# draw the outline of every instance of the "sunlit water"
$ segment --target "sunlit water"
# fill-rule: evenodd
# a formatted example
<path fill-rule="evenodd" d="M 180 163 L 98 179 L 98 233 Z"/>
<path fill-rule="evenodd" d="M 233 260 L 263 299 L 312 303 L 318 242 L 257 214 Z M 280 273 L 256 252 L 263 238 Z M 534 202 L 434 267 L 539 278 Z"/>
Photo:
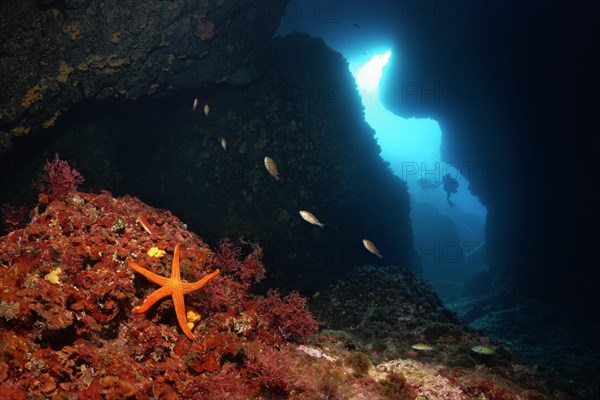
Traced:
<path fill-rule="evenodd" d="M 487 211 L 475 196 L 472 196 L 468 189 L 469 183 L 463 174 L 460 163 L 446 163 L 440 159 L 440 152 L 442 133 L 437 122 L 431 119 L 407 119 L 399 117 L 386 109 L 380 101 L 379 84 L 387 62 L 392 55 L 390 51 L 374 56 L 367 62 L 350 63 L 351 72 L 355 78 L 365 111 L 365 119 L 375 131 L 376 138 L 381 148 L 381 157 L 388 162 L 394 173 L 407 183 L 412 202 L 412 215 L 416 246 L 424 260 L 424 264 L 429 264 L 430 268 L 435 268 L 435 264 L 449 264 L 444 262 L 451 258 L 461 264 L 467 262 L 476 263 L 482 260 L 466 259 L 475 248 L 483 243 L 483 228 Z M 431 227 L 423 226 L 423 210 L 425 206 L 429 213 L 442 214 L 452 218 L 459 236 L 459 241 L 439 243 L 439 237 L 435 243 L 426 235 Z M 418 183 L 418 179 L 426 179 L 434 184 L 439 184 L 447 173 L 459 183 L 458 191 L 450 196 L 454 207 L 449 206 L 442 185 L 425 191 Z M 478 265 L 473 265 L 471 270 L 477 269 Z M 437 275 L 429 271 L 430 276 Z"/>

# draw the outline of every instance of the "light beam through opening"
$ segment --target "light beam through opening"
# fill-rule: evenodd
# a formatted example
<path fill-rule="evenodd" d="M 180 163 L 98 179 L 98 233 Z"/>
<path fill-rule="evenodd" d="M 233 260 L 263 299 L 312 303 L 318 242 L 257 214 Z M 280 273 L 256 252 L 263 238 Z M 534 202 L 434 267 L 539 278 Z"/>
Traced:
<path fill-rule="evenodd" d="M 406 182 L 411 199 L 411 216 L 416 249 L 421 254 L 424 270 L 424 275 L 432 280 L 439 279 L 444 274 L 436 274 L 436 269 L 460 269 L 462 276 L 470 275 L 480 267 L 480 260 L 466 260 L 464 256 L 474 256 L 474 249 L 484 248 L 484 226 L 487 210 L 468 189 L 469 183 L 454 164 L 448 164 L 440 159 L 442 132 L 437 122 L 431 119 L 404 119 L 388 111 L 379 100 L 379 85 L 386 65 L 392 56 L 390 50 L 375 55 L 368 61 L 350 63 L 350 69 L 355 79 L 365 111 L 365 120 L 374 129 L 376 138 L 381 148 L 381 157 L 390 164 L 392 171 Z M 450 218 L 456 227 L 455 231 L 459 238 L 459 243 L 451 243 L 457 248 L 450 251 L 463 253 L 459 263 L 444 263 L 444 246 L 449 247 L 448 239 L 433 238 L 429 235 L 436 228 L 431 226 L 435 217 L 438 221 Z M 451 195 L 453 209 L 446 200 L 446 193 L 443 189 L 443 175 L 448 174 L 459 182 L 459 189 Z M 432 185 L 427 190 L 419 179 L 427 179 Z M 473 265 L 462 265 L 469 262 Z"/>

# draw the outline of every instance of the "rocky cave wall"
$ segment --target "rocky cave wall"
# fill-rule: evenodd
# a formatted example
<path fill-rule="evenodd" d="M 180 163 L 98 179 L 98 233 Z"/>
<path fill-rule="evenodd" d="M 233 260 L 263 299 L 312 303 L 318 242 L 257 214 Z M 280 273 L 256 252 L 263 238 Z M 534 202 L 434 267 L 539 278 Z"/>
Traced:
<path fill-rule="evenodd" d="M 112 68 L 109 64 L 91 64 L 88 69 L 75 68 L 61 83 L 51 69 L 16 75 L 7 88 L 17 96 L 12 103 L 3 101 L 3 130 L 14 133 L 13 126 L 26 126 L 27 135 L 14 138 L 13 150 L 6 153 L 2 161 L 2 184 L 14 190 L 1 193 L 0 204 L 26 198 L 32 181 L 38 181 L 43 164 L 56 152 L 85 176 L 84 191 L 110 190 L 114 195 L 133 194 L 151 205 L 171 210 L 213 247 L 225 236 L 237 242 L 255 241 L 263 245 L 269 284 L 313 292 L 361 264 L 398 264 L 419 272 L 409 220 L 409 200 L 406 187 L 379 157 L 380 149 L 364 119 L 363 109 L 346 61 L 319 40 L 297 34 L 270 40 L 284 4 L 257 14 L 264 2 L 248 2 L 230 11 L 225 2 L 207 3 L 208 12 L 199 11 L 184 3 L 159 3 L 147 5 L 149 15 L 136 17 L 154 33 L 148 39 L 142 33 L 130 42 L 109 40 L 101 46 L 125 46 L 118 54 L 130 54 L 152 39 L 143 58 L 156 60 L 150 63 L 129 61 Z M 80 40 L 89 40 L 90 53 L 118 61 L 92 45 L 104 36 L 94 22 L 83 18 L 95 2 L 78 3 L 81 8 L 62 2 L 35 9 L 41 28 L 54 32 L 43 51 L 57 53 L 58 60 L 81 49 Z M 40 81 L 49 87 L 26 109 L 20 104 L 21 94 Z M 65 24 L 64 15 L 79 22 L 82 32 L 73 39 L 60 30 Z M 265 155 L 275 160 L 283 180 L 279 184 L 267 173 L 263 163 Z M 323 230 L 300 219 L 298 210 L 311 210 L 326 226 Z M 375 242 L 385 257 L 382 261 L 365 250 L 361 242 L 365 237 Z M 70 104 L 55 122 L 40 130 L 38 124 L 66 103 Z M 214 36 L 198 36 L 198 27 L 214 20 Z M 111 8 L 99 7 L 107 14 L 121 15 L 125 6 L 121 3 Z M 71 67 L 91 58 L 86 54 L 81 60 L 74 56 L 68 62 Z M 193 113 L 192 102 L 198 96 L 201 105 Z M 3 56 L 13 64 L 14 52 Z M 7 11 L 21 15 L 19 7 Z M 167 35 L 169 45 L 160 45 Z M 204 105 L 210 106 L 207 115 L 203 112 Z M 120 27 L 101 28 L 111 32 Z"/>
<path fill-rule="evenodd" d="M 99 102 L 115 98 L 133 100 L 150 96 L 156 98 L 184 88 L 193 89 L 208 83 L 226 82 L 233 85 L 243 85 L 256 78 L 265 68 L 265 45 L 276 30 L 287 0 L 268 1 L 252 0 L 228 1 L 217 0 L 135 1 L 46 0 L 26 1 L 7 0 L 0 3 L 0 76 L 2 80 L 0 95 L 0 155 L 8 150 L 12 137 L 50 128 L 74 105 L 83 102 Z"/>
<path fill-rule="evenodd" d="M 493 292 L 505 298 L 540 297 L 548 300 L 588 303 L 597 297 L 592 283 L 581 281 L 580 276 L 597 276 L 592 268 L 591 237 L 584 232 L 593 211 L 587 188 L 597 181 L 593 173 L 594 125 L 590 118 L 593 114 L 593 79 L 599 66 L 588 56 L 594 52 L 594 38 L 598 36 L 597 25 L 589 6 L 583 3 L 509 1 L 497 3 L 430 2 L 427 13 L 423 7 L 398 25 L 402 33 L 400 46 L 410 63 L 393 66 L 386 84 L 385 103 L 400 116 L 428 116 L 438 120 L 444 133 L 444 161 L 461 165 L 463 173 L 474 172 L 470 190 L 489 208 L 485 239 L 496 248 L 489 258 L 489 264 L 496 265 Z"/>

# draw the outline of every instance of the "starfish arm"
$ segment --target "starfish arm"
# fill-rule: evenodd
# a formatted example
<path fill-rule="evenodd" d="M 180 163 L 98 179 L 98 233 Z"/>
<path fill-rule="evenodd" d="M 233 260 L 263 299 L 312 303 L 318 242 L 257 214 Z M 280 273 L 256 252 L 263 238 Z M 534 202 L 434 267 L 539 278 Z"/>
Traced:
<path fill-rule="evenodd" d="M 154 283 L 163 286 L 169 284 L 170 280 L 169 278 L 161 276 L 150 271 L 140 266 L 134 262 L 129 258 L 126 259 L 128 265 L 137 272 L 141 274 Z"/>
<path fill-rule="evenodd" d="M 138 314 L 143 313 L 146 311 L 159 300 L 172 294 L 173 293 L 173 289 L 172 285 L 167 285 L 162 287 L 150 294 L 139 307 L 134 308 L 132 311 L 134 314 Z"/>
<path fill-rule="evenodd" d="M 171 279 L 180 280 L 180 270 L 179 261 L 180 249 L 180 245 L 179 243 L 175 246 L 174 253 L 172 264 Z"/>
<path fill-rule="evenodd" d="M 192 340 L 195 340 L 195 336 L 191 331 L 187 324 L 187 320 L 185 310 L 184 297 L 182 292 L 181 287 L 177 287 L 173 292 L 172 296 L 176 314 L 178 322 L 182 330 L 187 337 Z"/>
<path fill-rule="evenodd" d="M 197 281 L 192 283 L 182 282 L 181 285 L 183 294 L 187 294 L 192 292 L 201 288 L 210 280 L 216 276 L 220 273 L 220 269 L 216 269 L 216 270 L 209 274 L 205 276 L 201 279 Z"/>

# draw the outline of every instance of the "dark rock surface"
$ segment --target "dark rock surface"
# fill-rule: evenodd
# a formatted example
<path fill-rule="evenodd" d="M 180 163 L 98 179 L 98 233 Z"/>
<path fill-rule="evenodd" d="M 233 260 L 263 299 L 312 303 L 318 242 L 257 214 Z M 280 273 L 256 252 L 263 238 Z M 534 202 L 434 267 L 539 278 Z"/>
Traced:
<path fill-rule="evenodd" d="M 404 356 L 415 343 L 428 343 L 440 346 L 446 342 L 452 342 L 458 337 L 471 335 L 470 340 L 478 340 L 476 333 L 461 325 L 455 315 L 447 310 L 428 284 L 404 268 L 395 266 L 367 266 L 359 268 L 314 299 L 312 305 L 317 317 L 327 329 L 347 331 L 362 346 L 361 351 L 368 351 L 376 360 L 388 360 Z"/>
<path fill-rule="evenodd" d="M 22 135 L 52 126 L 72 105 L 83 102 L 101 102 L 111 98 L 133 100 L 145 97 L 161 97 L 182 88 L 193 89 L 209 83 L 226 82 L 233 85 L 243 85 L 256 78 L 264 70 L 266 45 L 277 27 L 287 0 L 267 1 L 244 0 L 238 1 L 205 0 L 200 2 L 189 0 L 165 1 L 72 1 L 22 1 L 8 0 L 0 3 L 0 74 L 2 81 L 0 96 L 0 155 L 10 146 L 10 135 Z"/>
<path fill-rule="evenodd" d="M 423 3 L 397 25 L 401 33 L 399 47 L 411 63 L 390 64 L 384 102 L 393 112 L 405 117 L 416 116 L 433 118 L 439 122 L 445 138 L 443 159 L 447 162 L 470 162 L 473 174 L 470 189 L 488 209 L 486 243 L 494 248 L 494 257 L 487 262 L 497 267 L 493 290 L 502 297 L 525 298 L 532 296 L 552 301 L 583 304 L 598 303 L 597 279 L 588 279 L 598 274 L 590 250 L 593 246 L 590 216 L 595 214 L 589 190 L 597 185 L 598 177 L 592 164 L 597 147 L 597 123 L 590 117 L 597 113 L 597 58 L 589 57 L 596 52 L 598 32 L 594 6 L 585 2 L 566 3 L 557 1 L 450 2 L 440 1 Z M 468 166 L 459 163 L 466 173 Z"/>
<path fill-rule="evenodd" d="M 48 156 L 58 153 L 87 179 L 82 189 L 96 192 L 105 189 L 117 194 L 133 194 L 155 206 L 172 210 L 214 246 L 222 237 L 258 241 L 265 249 L 265 260 L 270 264 L 269 277 L 283 286 L 311 293 L 359 265 L 382 262 L 363 247 L 362 239 L 371 239 L 383 254 L 385 263 L 403 265 L 415 272 L 419 271 L 418 260 L 414 259 L 413 242 L 409 218 L 409 200 L 405 184 L 395 176 L 379 156 L 380 149 L 364 120 L 363 111 L 345 60 L 319 40 L 297 34 L 273 39 L 269 56 L 271 63 L 259 80 L 243 87 L 224 84 L 194 92 L 183 91 L 161 99 L 143 99 L 132 102 L 119 100 L 90 107 L 79 107 L 64 118 L 46 137 L 54 140 L 34 142 L 34 134 L 15 141 L 15 150 L 7 156 L 2 168 L 7 185 L 23 190 L 34 180 Z M 264 156 L 270 156 L 277 165 L 283 182 L 276 182 L 264 168 Z M 326 225 L 323 229 L 305 222 L 299 215 L 300 210 L 309 210 Z M 19 189 L 11 193 L 1 193 L 0 203 L 14 201 Z M 192 113 L 192 102 L 195 96 L 203 98 L 198 110 Z M 201 110 L 205 103 L 211 109 L 207 117 Z M 225 151 L 220 144 L 222 137 L 228 143 Z"/>
<path fill-rule="evenodd" d="M 492 301 L 487 297 L 471 296 L 449 306 L 470 326 L 482 331 L 519 355 L 519 359 L 541 371 L 551 374 L 556 382 L 573 392 L 575 399 L 595 399 L 600 391 L 600 383 L 597 378 L 600 371 L 600 347 L 597 340 L 597 333 L 592 330 L 565 306 L 532 300 L 506 307 Z M 472 311 L 480 308 L 479 314 Z"/>
<path fill-rule="evenodd" d="M 0 129 L 7 150 L 12 135 L 13 149 L 2 158 L 2 185 L 13 189 L 0 194 L 0 203 L 22 204 L 33 199 L 29 184 L 39 181 L 43 164 L 57 153 L 85 176 L 85 190 L 137 195 L 152 204 L 174 210 L 194 229 L 215 245 L 222 237 L 260 241 L 265 247 L 265 257 L 273 266 L 270 278 L 307 290 L 316 289 L 341 272 L 376 258 L 362 247 L 364 237 L 374 241 L 387 260 L 417 270 L 408 215 L 409 201 L 404 184 L 383 163 L 371 129 L 365 124 L 361 104 L 345 60 L 318 41 L 299 36 L 271 41 L 286 2 L 255 1 L 147 2 L 142 7 L 132 2 L 3 2 L 2 87 Z M 263 167 L 264 156 L 275 159 L 284 183 L 277 184 Z M 327 225 L 324 230 L 304 222 L 297 211 L 310 210 Z M 200 102 L 197 112 L 191 112 L 194 97 Z M 221 147 L 221 138 L 227 142 L 227 151 Z M 201 111 L 209 105 L 208 117 Z"/>
<path fill-rule="evenodd" d="M 435 363 L 448 367 L 436 370 L 436 375 L 479 387 L 482 392 L 465 388 L 463 395 L 453 395 L 449 389 L 440 399 L 466 399 L 489 398 L 508 399 L 527 398 L 536 399 L 539 394 L 532 391 L 527 393 L 512 393 L 510 388 L 517 389 L 521 384 L 531 390 L 537 387 L 553 399 L 574 399 L 575 386 L 562 377 L 558 379 L 551 378 L 547 371 L 556 369 L 559 364 L 555 359 L 545 358 L 554 364 L 546 368 L 522 366 L 515 350 L 522 348 L 513 343 L 492 341 L 477 330 L 459 323 L 456 315 L 445 308 L 428 283 L 415 276 L 404 268 L 395 266 L 374 266 L 366 265 L 357 269 L 312 300 L 311 306 L 322 325 L 321 338 L 355 351 L 364 352 L 375 363 L 381 363 L 378 369 L 385 365 L 384 371 L 394 370 L 393 365 L 399 360 L 400 364 L 422 361 L 428 364 Z M 457 366 L 463 372 L 472 369 L 484 372 L 487 368 L 496 374 L 513 381 L 508 385 L 468 379 L 455 372 Z M 478 355 L 472 349 L 473 345 L 484 343 L 496 349 L 492 357 Z M 595 370 L 591 370 L 576 385 L 583 386 L 589 382 Z M 427 365 L 416 365 L 418 373 L 425 373 Z M 439 387 L 445 386 L 442 378 L 435 384 Z"/>

